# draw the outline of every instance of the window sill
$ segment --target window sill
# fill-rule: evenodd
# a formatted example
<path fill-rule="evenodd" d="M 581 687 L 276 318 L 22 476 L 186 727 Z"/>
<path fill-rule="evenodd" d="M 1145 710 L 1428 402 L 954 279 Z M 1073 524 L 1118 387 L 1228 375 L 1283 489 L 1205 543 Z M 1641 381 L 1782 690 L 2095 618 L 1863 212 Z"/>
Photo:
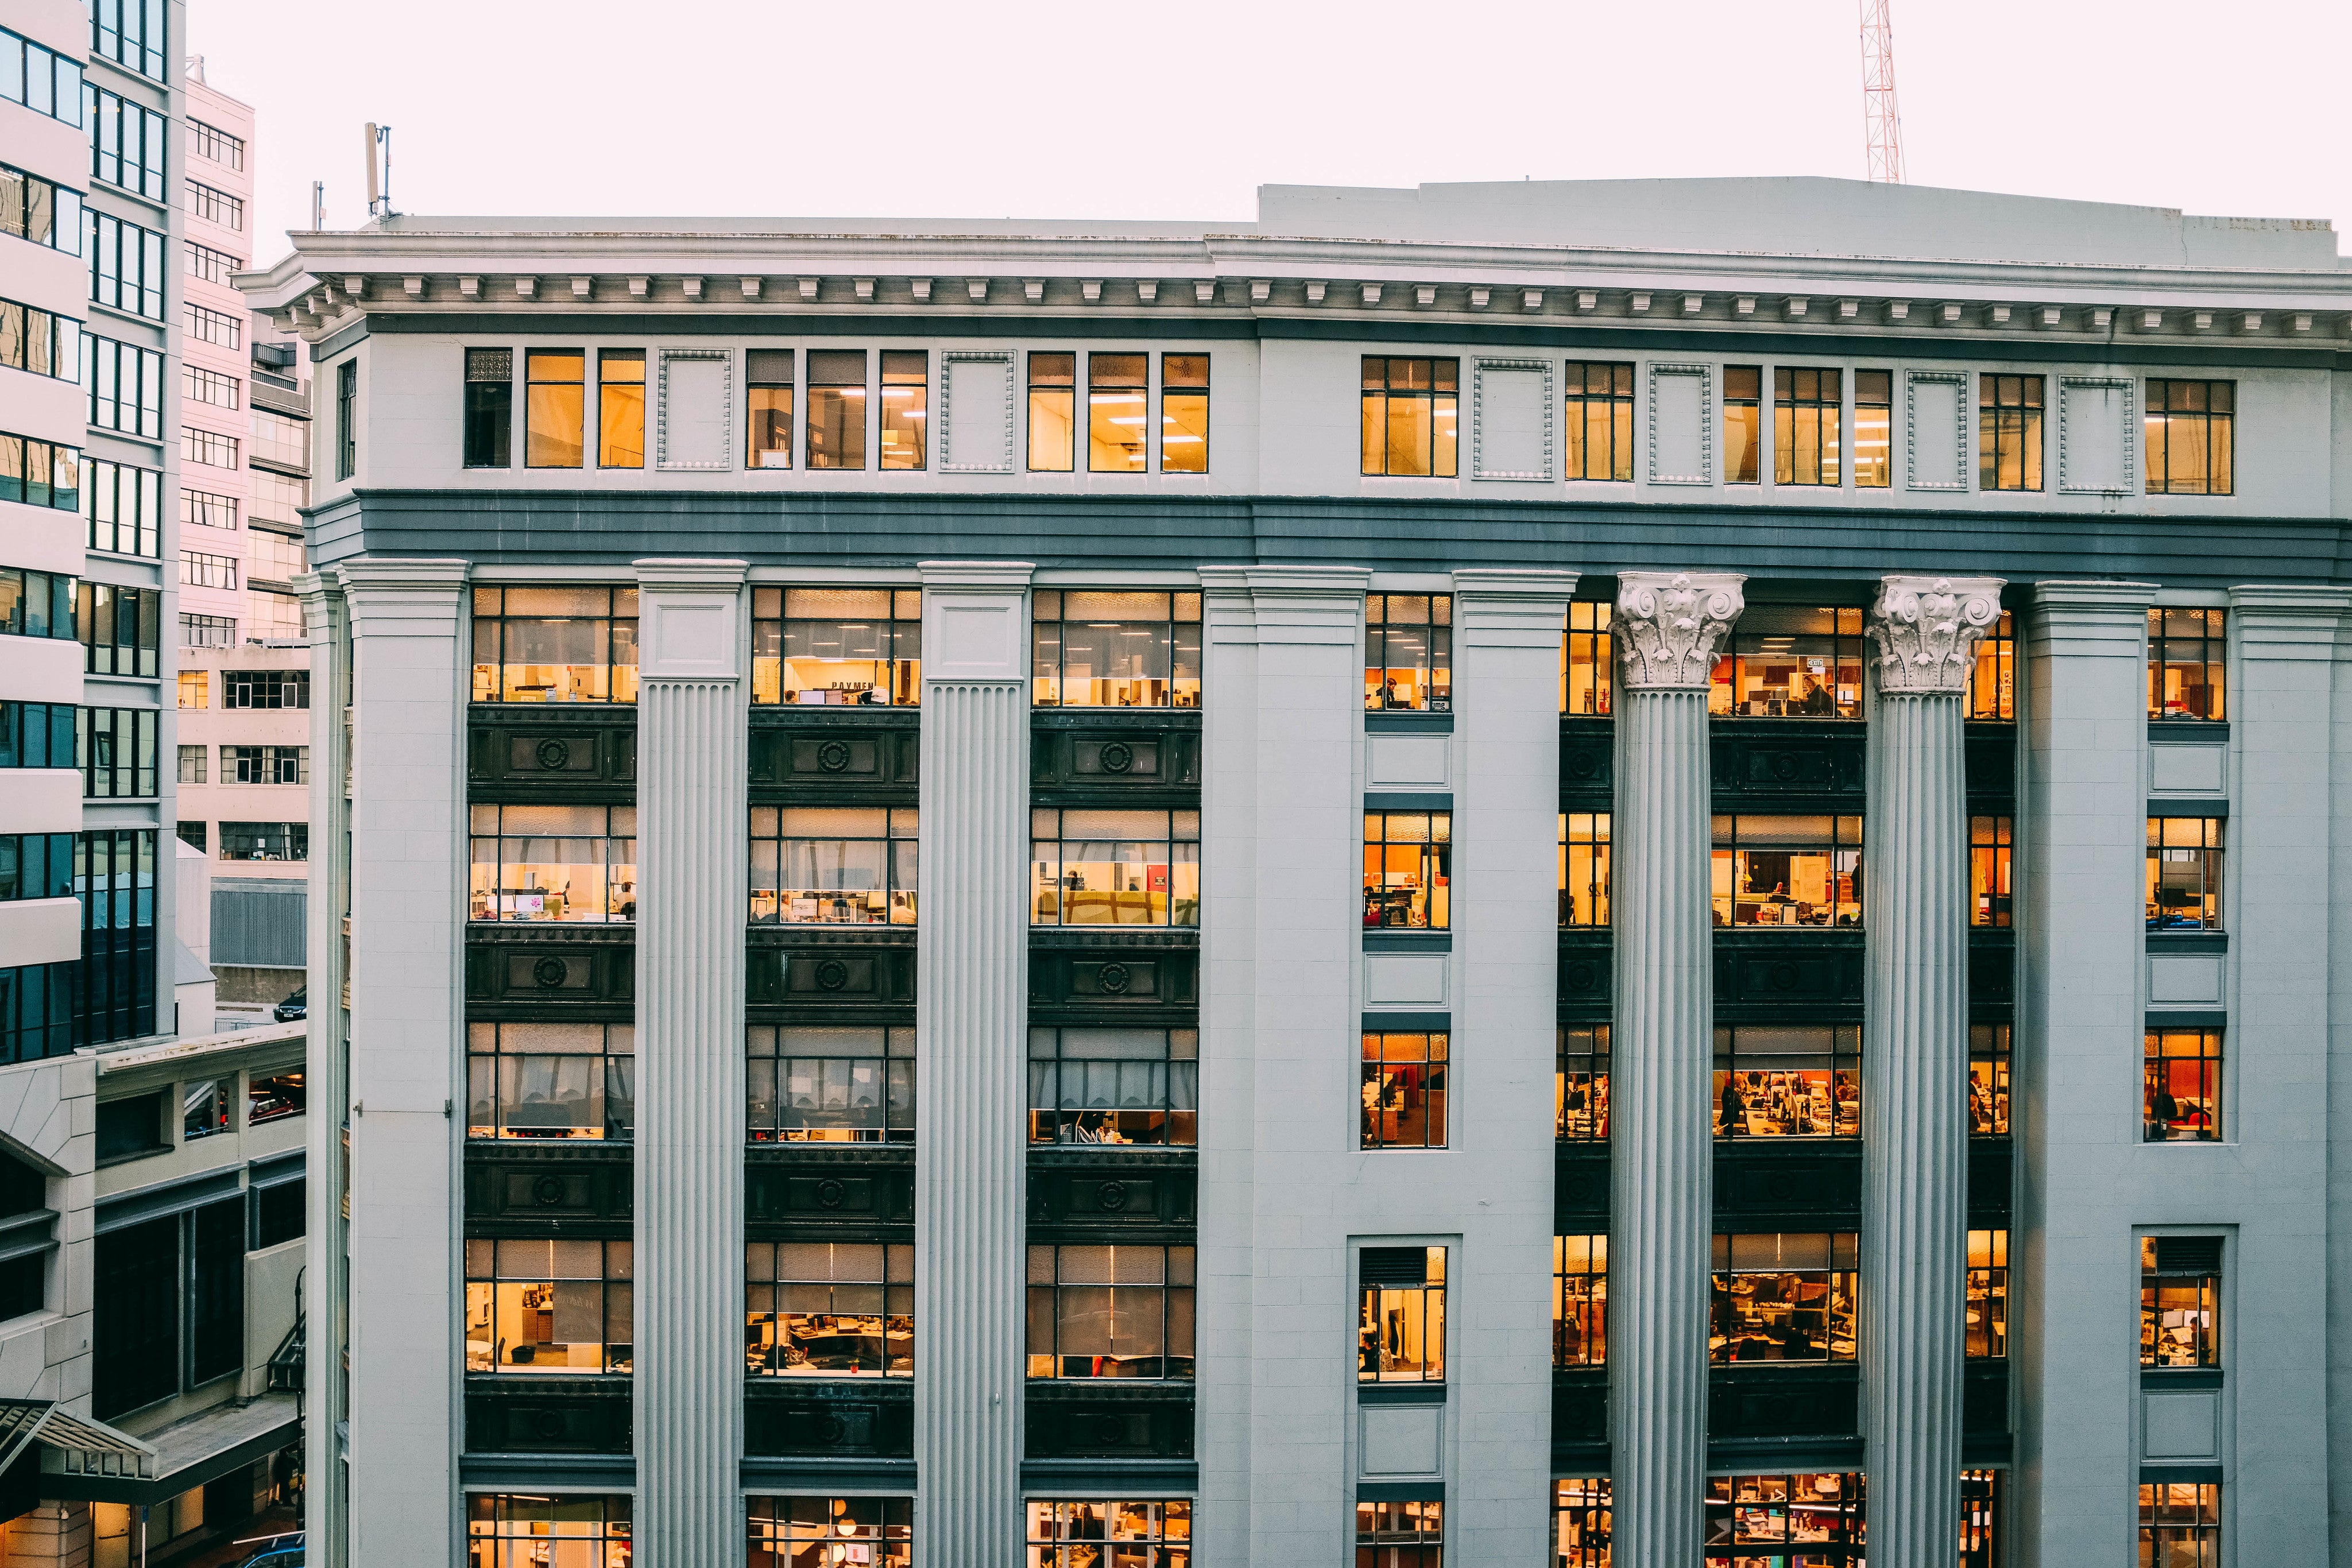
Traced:
<path fill-rule="evenodd" d="M 2151 745 L 2226 745 L 2230 738 L 2230 726 L 2228 721 L 2185 719 L 2149 719 L 2147 723 L 2147 738 Z"/>
<path fill-rule="evenodd" d="M 1438 712 L 1366 710 L 1365 724 L 1368 733 L 1403 734 L 1452 734 L 1454 727 L 1454 715 L 1450 711 Z"/>
<path fill-rule="evenodd" d="M 1412 1383 L 1364 1383 L 1359 1382 L 1357 1403 L 1360 1406 L 1430 1406 L 1445 1404 L 1447 1385 L 1442 1382 Z"/>
<path fill-rule="evenodd" d="M 2146 932 L 2146 948 L 2150 955 L 2171 955 L 2226 953 L 2230 942 L 2226 932 L 2211 930 L 2152 931 Z"/>
<path fill-rule="evenodd" d="M 2222 1388 L 2225 1380 L 2223 1369 L 2219 1367 L 2178 1368 L 2142 1366 L 2139 1374 L 2141 1387 L 2146 1390 L 2187 1391 Z"/>
<path fill-rule="evenodd" d="M 1364 928 L 1361 949 L 1367 953 L 1398 952 L 1448 953 L 1452 950 L 1451 930 L 1433 931 L 1407 929 Z"/>

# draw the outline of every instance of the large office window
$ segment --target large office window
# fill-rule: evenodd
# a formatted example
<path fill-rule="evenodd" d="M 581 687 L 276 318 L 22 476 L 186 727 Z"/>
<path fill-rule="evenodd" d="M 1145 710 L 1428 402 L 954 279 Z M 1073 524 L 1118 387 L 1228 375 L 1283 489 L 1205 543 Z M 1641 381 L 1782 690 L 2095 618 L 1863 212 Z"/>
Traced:
<path fill-rule="evenodd" d="M 746 354 L 747 443 L 745 463 L 746 469 L 788 469 L 793 467 L 795 385 L 794 350 L 751 350 Z"/>
<path fill-rule="evenodd" d="M 1210 355 L 1163 353 L 1161 357 L 1160 472 L 1167 473 L 1207 473 L 1209 465 Z"/>
<path fill-rule="evenodd" d="M 89 120 L 93 177 L 159 204 L 165 202 L 167 116 L 100 88 L 89 87 L 85 89 L 86 112 Z M 60 105 L 58 118 L 68 117 Z"/>
<path fill-rule="evenodd" d="M 166 392 L 164 355 L 90 334 L 83 334 L 81 376 L 87 396 L 87 421 L 91 425 L 151 441 L 163 437 L 163 406 Z M 7 305 L 0 301 L 0 362 L 6 358 Z"/>
<path fill-rule="evenodd" d="M 633 1498 L 628 1494 L 600 1495 L 572 1493 L 499 1494 L 476 1492 L 467 1497 L 467 1568 L 627 1568 L 631 1556 Z"/>
<path fill-rule="evenodd" d="M 1736 485 L 1760 483 L 1761 437 L 1761 367 L 1728 365 L 1724 368 L 1724 482 Z"/>
<path fill-rule="evenodd" d="M 467 919 L 478 921 L 603 923 L 634 921 L 636 904 L 636 812 L 635 807 L 474 804 L 471 808 L 471 873 Z"/>
<path fill-rule="evenodd" d="M 236 350 L 242 346 L 242 324 L 237 317 L 212 309 L 191 301 L 184 301 L 184 328 L 187 336 L 196 340 Z"/>
<path fill-rule="evenodd" d="M 1853 453 L 1853 477 L 1856 487 L 1887 487 L 1891 486 L 1893 412 L 1892 372 L 1885 370 L 1857 370 L 1854 373 Z"/>
<path fill-rule="evenodd" d="M 831 1568 L 832 1563 L 856 1564 L 858 1568 L 912 1568 L 913 1501 L 906 1498 L 782 1496 L 747 1497 L 748 1568 Z M 1045 1559 L 1043 1568 L 1059 1568 L 1051 1559 Z"/>
<path fill-rule="evenodd" d="M 101 1234 L 96 1239 L 93 1266 L 91 1347 L 94 1371 L 90 1409 L 100 1419 L 110 1419 L 238 1373 L 244 1364 L 246 1200 L 239 1195 Z"/>
<path fill-rule="evenodd" d="M 1444 1502 L 1441 1499 L 1397 1500 L 1360 1500 L 1356 1504 L 1355 1558 L 1356 1568 L 1443 1568 Z"/>
<path fill-rule="evenodd" d="M 880 350 L 881 404 L 879 423 L 880 467 L 886 471 L 921 470 L 927 466 L 929 361 L 925 350 Z"/>
<path fill-rule="evenodd" d="M 237 643 L 236 618 L 184 613 L 179 616 L 182 647 L 233 647 Z"/>
<path fill-rule="evenodd" d="M 2150 379 L 2146 382 L 2145 442 L 2145 487 L 2147 494 L 2196 495 L 2230 495 L 2234 486 L 2234 382 Z"/>
<path fill-rule="evenodd" d="M 477 1139 L 626 1141 L 633 1137 L 635 1076 L 634 1024 L 590 1022 L 472 1022 L 467 1023 L 468 1137 Z"/>
<path fill-rule="evenodd" d="M 1570 480 L 1631 481 L 1633 476 L 1633 370 L 1632 363 L 1567 362 L 1564 366 L 1565 402 L 1565 477 Z"/>
<path fill-rule="evenodd" d="M 19 169 L 0 163 L 0 233 L 72 255 L 84 241 L 83 204 L 81 193 Z M 0 43 L 0 78 L 6 75 L 5 45 Z"/>
<path fill-rule="evenodd" d="M 2009 721 L 2015 719 L 2015 685 L 2016 665 L 2015 639 L 2011 612 L 2004 610 L 1979 643 L 1969 675 L 1963 712 L 1969 719 Z"/>
<path fill-rule="evenodd" d="M 0 902 L 63 898 L 77 893 L 74 879 L 75 834 L 69 833 L 0 833 Z"/>
<path fill-rule="evenodd" d="M 76 637 L 78 619 L 92 594 L 77 590 L 104 589 L 106 585 L 84 585 L 70 576 L 0 567 L 0 634 L 65 640 Z M 119 673 L 135 673 L 127 668 Z"/>
<path fill-rule="evenodd" d="M 1027 355 L 1027 468 L 1033 472 L 1072 472 L 1075 465 L 1076 353 L 1060 351 L 1032 352 Z"/>
<path fill-rule="evenodd" d="M 2222 1238 L 2216 1236 L 2142 1236 L 2139 1360 L 2143 1366 L 2177 1368 L 2218 1366 L 2221 1363 L 2218 1312 L 2221 1283 Z"/>
<path fill-rule="evenodd" d="M 630 1372 L 633 1361 L 633 1243 L 625 1240 L 471 1239 L 465 1239 L 465 1370 L 471 1374 L 569 1375 Z"/>
<path fill-rule="evenodd" d="M 912 1377 L 915 1348 L 914 1246 L 801 1240 L 776 1244 L 754 1241 L 745 1246 L 747 1368 L 751 1375 L 824 1378 L 852 1376 Z"/>
<path fill-rule="evenodd" d="M 1146 468 L 1148 439 L 1147 400 L 1148 354 L 1090 352 L 1087 356 L 1087 426 L 1089 471 L 1100 473 L 1142 472 Z"/>
<path fill-rule="evenodd" d="M 2011 1058 L 2012 1025 L 1985 1023 L 1969 1026 L 1969 1135 L 1973 1136 L 2008 1136 L 2010 1129 Z"/>
<path fill-rule="evenodd" d="M 92 209 L 85 209 L 86 244 L 89 253 L 89 297 L 94 303 L 160 322 L 164 319 L 164 300 L 167 280 L 166 236 Z"/>
<path fill-rule="evenodd" d="M 231 410 L 241 407 L 241 384 L 237 378 L 184 363 L 182 391 L 184 402 L 199 402 Z"/>
<path fill-rule="evenodd" d="M 1740 1474 L 1709 1477 L 1703 1516 L 1707 1563 L 1748 1568 L 1764 1564 L 1793 1564 L 1802 1568 L 1831 1568 L 1858 1562 L 1864 1543 L 1864 1477 L 1851 1473 L 1801 1473 L 1764 1475 Z"/>
<path fill-rule="evenodd" d="M 526 351 L 526 468 L 579 468 L 583 465 L 584 443 L 585 353 L 576 349 L 533 349 Z"/>
<path fill-rule="evenodd" d="M 1853 1232 L 1718 1234 L 1714 1238 L 1710 1358 L 1717 1364 L 1754 1362 L 1849 1362 L 1854 1359 L 1857 1246 Z"/>
<path fill-rule="evenodd" d="M 1979 374 L 1979 486 L 1983 491 L 2040 491 L 2043 486 L 2043 376 Z"/>
<path fill-rule="evenodd" d="M 1445 1379 L 1447 1250 L 1442 1247 L 1365 1247 L 1359 1251 L 1359 1383 L 1443 1383 Z"/>
<path fill-rule="evenodd" d="M 1556 1025 L 1556 1136 L 1559 1142 L 1605 1143 L 1609 1136 L 1609 1081 L 1610 1024 Z"/>
<path fill-rule="evenodd" d="M 10 30 L 0 28 L 0 99 L 23 105 L 34 112 L 79 129 L 84 122 L 85 84 L 81 62 L 71 55 L 60 54 Z M 153 75 L 161 77 L 160 66 Z"/>
<path fill-rule="evenodd" d="M 1449 1038 L 1446 1032 L 1366 1032 L 1361 1035 L 1360 1104 L 1361 1108 L 1360 1146 L 1366 1149 L 1440 1148 L 1446 1147 L 1446 1081 Z"/>
<path fill-rule="evenodd" d="M 1366 357 L 1362 359 L 1360 408 L 1361 473 L 1368 476 L 1455 477 L 1457 474 L 1459 361 L 1455 359 Z"/>
<path fill-rule="evenodd" d="M 1032 594 L 1034 701 L 1038 706 L 1198 707 L 1201 696 L 1201 593 L 1037 590 Z"/>
<path fill-rule="evenodd" d="M 1967 1235 L 1968 1264 L 1966 1285 L 1965 1354 L 1969 1359 L 1996 1359 L 2007 1357 L 2007 1315 L 2010 1277 L 2008 1254 L 2009 1234 L 2005 1229 L 1970 1229 Z"/>
<path fill-rule="evenodd" d="M 1024 1501 L 1028 1568 L 1209 1568 L 1206 1563 L 1196 1563 L 1191 1550 L 1193 1503 L 1189 1500 L 1071 1500 L 1032 1498 Z"/>
<path fill-rule="evenodd" d="M 2220 1029 L 2166 1029 L 2147 1030 L 2144 1039 L 2144 1122 L 2146 1141 L 2216 1141 L 2221 1139 L 2223 1033 Z"/>
<path fill-rule="evenodd" d="M 1191 1380 L 1194 1373 L 1195 1248 L 1145 1245 L 1032 1245 L 1027 1248 L 1026 1371 L 1031 1379 L 1098 1378 Z"/>
<path fill-rule="evenodd" d="M 1970 925 L 2003 928 L 2011 925 L 2012 819 L 2006 816 L 1971 816 L 1969 822 L 1970 884 Z"/>
<path fill-rule="evenodd" d="M 2144 1482 L 2138 1486 L 2138 1562 L 2153 1568 L 2219 1568 L 2221 1563 L 2221 1482 Z"/>
<path fill-rule="evenodd" d="M 634 587 L 477 587 L 473 592 L 473 702 L 634 702 L 636 697 L 638 591 Z"/>
<path fill-rule="evenodd" d="M 1715 1028 L 1715 1137 L 1721 1138 L 1764 1137 L 1858 1137 L 1860 1134 L 1862 1032 L 1860 1025 L 1719 1025 Z"/>
<path fill-rule="evenodd" d="M 235 170 L 242 170 L 244 166 L 245 143 L 243 139 L 192 118 L 188 121 L 192 152 L 207 160 Z"/>
<path fill-rule="evenodd" d="M 1364 817 L 1363 889 L 1363 924 L 1367 928 L 1446 929 L 1450 925 L 1450 812 L 1370 811 Z"/>
<path fill-rule="evenodd" d="M 236 438 L 194 427 L 184 427 L 181 445 L 184 464 L 213 466 L 234 470 L 239 467 L 238 444 Z"/>
<path fill-rule="evenodd" d="M 750 919 L 752 924 L 912 925 L 916 923 L 919 879 L 917 809 L 910 807 L 753 807 L 750 814 Z"/>
<path fill-rule="evenodd" d="M 236 557 L 208 552 L 183 549 L 181 556 L 180 580 L 182 584 L 233 591 L 237 587 L 238 561 Z"/>
<path fill-rule="evenodd" d="M 1032 809 L 1032 924 L 1045 925 L 1101 925 L 1198 926 L 1200 895 L 1200 812 L 1185 810 L 1047 809 Z"/>
<path fill-rule="evenodd" d="M 11 300 L 0 299 L 0 367 L 65 381 L 80 380 L 82 325 L 74 319 Z M 162 355 L 154 354 L 159 398 Z M 133 429 L 131 434 L 150 434 Z"/>
<path fill-rule="evenodd" d="M 209 748 L 204 746 L 179 746 L 177 749 L 178 758 L 177 781 L 182 784 L 203 784 L 207 782 L 207 760 Z"/>
<path fill-rule="evenodd" d="M 167 43 L 166 16 L 167 0 L 97 0 L 92 9 L 93 53 L 159 82 L 166 80 Z M 230 141 L 242 145 L 236 138 L 225 138 Z M 199 131 L 212 130 L 199 124 Z"/>
<path fill-rule="evenodd" d="M 76 628 L 86 649 L 85 673 L 152 678 L 158 674 L 161 594 L 159 591 L 124 588 L 83 580 L 75 598 Z M 7 574 L 0 572 L 0 601 L 7 597 Z M 52 635 L 65 634 L 53 629 Z"/>
<path fill-rule="evenodd" d="M 2150 719 L 2213 721 L 2225 719 L 2227 610 L 2152 606 L 2147 612 L 2149 644 L 2147 715 Z"/>
<path fill-rule="evenodd" d="M 1843 375 L 1835 369 L 1775 367 L 1773 401 L 1775 482 L 1780 485 L 1836 486 L 1842 483 L 1842 448 Z"/>
<path fill-rule="evenodd" d="M 1608 1237 L 1605 1232 L 1555 1235 L 1553 1255 L 1552 1364 L 1557 1368 L 1605 1365 Z"/>
<path fill-rule="evenodd" d="M 836 706 L 916 706 L 920 697 L 921 593 L 916 589 L 755 588 L 752 591 L 752 700 L 755 705 Z M 845 733 L 835 744 L 854 751 L 873 747 L 873 739 Z M 824 742 L 808 740 L 799 743 L 822 749 Z"/>
<path fill-rule="evenodd" d="M 644 350 L 605 350 L 598 351 L 598 466 L 602 468 L 642 468 L 645 465 L 646 413 L 646 357 Z"/>
<path fill-rule="evenodd" d="M 306 862 L 308 858 L 308 822 L 255 821 L 223 821 L 219 824 L 218 859 L 229 861 Z"/>
<path fill-rule="evenodd" d="M 2147 818 L 2146 924 L 2150 930 L 2221 930 L 2225 820 L 2213 818 Z"/>
<path fill-rule="evenodd" d="M 1450 595 L 1371 594 L 1366 599 L 1366 708 L 1378 711 L 1450 711 L 1454 598 Z"/>
<path fill-rule="evenodd" d="M 867 359 L 865 350 L 812 350 L 807 353 L 807 466 L 812 469 L 863 469 L 866 466 L 866 453 Z"/>
<path fill-rule="evenodd" d="M 161 713 L 153 709 L 102 708 L 80 708 L 77 722 L 77 755 L 84 775 L 85 799 L 147 799 L 158 794 L 158 730 Z"/>
<path fill-rule="evenodd" d="M 1028 1094 L 1031 1144 L 1195 1145 L 1198 1142 L 1199 1031 L 1194 1029 L 1034 1027 L 1029 1031 Z"/>
<path fill-rule="evenodd" d="M 310 461 L 310 426 L 307 419 L 291 417 L 257 405 L 249 410 L 250 457 L 299 470 L 307 469 Z"/>
<path fill-rule="evenodd" d="M 192 179 L 185 182 L 186 209 L 191 217 L 236 231 L 243 230 L 245 204 L 242 198 Z"/>
<path fill-rule="evenodd" d="M 1863 818 L 1853 816 L 1743 815 L 1713 817 L 1712 879 L 1715 922 L 1717 925 L 1859 925 L 1863 915 Z"/>
<path fill-rule="evenodd" d="M 1613 680 L 1610 605 L 1606 601 L 1577 601 L 1569 605 L 1562 647 L 1560 712 L 1565 715 L 1605 716 L 1611 714 Z"/>
<path fill-rule="evenodd" d="M 1612 1504 L 1609 1478 L 1563 1478 L 1554 1480 L 1554 1568 L 1609 1568 L 1612 1561 Z"/>
<path fill-rule="evenodd" d="M 66 1054 L 74 1049 L 77 1022 L 77 991 L 79 966 L 72 961 L 0 968 L 0 1061 L 11 1064 Z"/>
<path fill-rule="evenodd" d="M 500 348 L 468 348 L 464 350 L 463 461 L 466 467 L 510 467 L 513 397 L 513 350 Z"/>
<path fill-rule="evenodd" d="M 18 502 L 38 507 L 71 511 L 82 506 L 83 465 L 79 448 L 7 434 L 0 434 L 0 501 Z M 115 545 L 110 534 L 106 548 Z"/>
<path fill-rule="evenodd" d="M 1718 717 L 1857 718 L 1862 716 L 1864 612 L 1858 608 L 1810 608 L 1766 604 L 1750 608 L 1743 616 L 1712 670 L 1709 712 Z"/>
<path fill-rule="evenodd" d="M 161 473 L 105 460 L 88 460 L 82 465 L 80 502 L 86 523 L 86 541 L 90 549 L 159 558 L 163 507 Z M 182 521 L 234 528 L 235 523 L 234 499 L 183 491 Z M 191 508 L 185 498 L 192 495 L 226 506 Z"/>
<path fill-rule="evenodd" d="M 0 701 L 0 768 L 63 768 L 77 766 L 77 706 L 68 703 L 47 704 Z"/>
<path fill-rule="evenodd" d="M 1610 813 L 1559 813 L 1558 878 L 1559 927 L 1606 927 L 1610 923 Z"/>
<path fill-rule="evenodd" d="M 230 709 L 299 710 L 310 707 L 310 672 L 306 669 L 281 671 L 246 669 L 231 669 L 222 671 L 222 708 Z"/>
<path fill-rule="evenodd" d="M 913 1143 L 916 1134 L 917 1067 L 912 1028 L 751 1025 L 747 1027 L 747 1139 L 752 1143 Z"/>

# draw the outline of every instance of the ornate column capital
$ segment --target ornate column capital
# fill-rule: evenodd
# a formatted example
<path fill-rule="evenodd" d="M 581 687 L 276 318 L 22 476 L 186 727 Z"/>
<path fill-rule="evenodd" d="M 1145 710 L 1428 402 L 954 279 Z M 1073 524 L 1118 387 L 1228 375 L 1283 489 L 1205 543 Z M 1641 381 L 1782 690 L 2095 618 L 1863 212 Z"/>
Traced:
<path fill-rule="evenodd" d="M 1613 629 L 1622 682 L 1627 690 L 1706 689 L 1720 643 L 1745 608 L 1742 574 L 1626 572 L 1619 574 Z"/>
<path fill-rule="evenodd" d="M 1866 622 L 1866 632 L 1875 648 L 1880 695 L 1958 695 L 1965 691 L 1978 644 L 2000 614 L 2001 579 L 1891 575 L 1884 577 Z"/>

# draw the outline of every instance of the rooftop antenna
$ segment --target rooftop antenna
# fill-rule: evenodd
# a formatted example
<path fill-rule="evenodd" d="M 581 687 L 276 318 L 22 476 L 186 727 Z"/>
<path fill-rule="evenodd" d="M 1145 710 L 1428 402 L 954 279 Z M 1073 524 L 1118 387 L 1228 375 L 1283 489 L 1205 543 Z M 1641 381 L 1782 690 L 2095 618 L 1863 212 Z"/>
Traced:
<path fill-rule="evenodd" d="M 368 210 L 371 218 L 396 215 L 389 196 L 390 143 L 391 127 L 370 122 L 365 126 Z"/>
<path fill-rule="evenodd" d="M 310 227 L 312 232 L 322 232 L 324 227 L 323 181 L 314 181 L 311 194 L 311 221 Z"/>
<path fill-rule="evenodd" d="M 1904 178 L 1888 0 L 1860 0 L 1860 31 L 1864 72 L 1864 98 L 1868 179 L 1874 183 L 1903 183 Z"/>

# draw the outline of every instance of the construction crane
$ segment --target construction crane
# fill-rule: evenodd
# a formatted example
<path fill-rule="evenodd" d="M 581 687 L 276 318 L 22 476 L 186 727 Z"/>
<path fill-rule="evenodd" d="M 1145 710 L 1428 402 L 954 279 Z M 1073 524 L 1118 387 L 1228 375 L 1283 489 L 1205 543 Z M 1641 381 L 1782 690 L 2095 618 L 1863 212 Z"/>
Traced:
<path fill-rule="evenodd" d="M 1865 133 L 1869 180 L 1875 183 L 1902 183 L 1904 178 L 1888 0 L 1860 0 Z"/>

